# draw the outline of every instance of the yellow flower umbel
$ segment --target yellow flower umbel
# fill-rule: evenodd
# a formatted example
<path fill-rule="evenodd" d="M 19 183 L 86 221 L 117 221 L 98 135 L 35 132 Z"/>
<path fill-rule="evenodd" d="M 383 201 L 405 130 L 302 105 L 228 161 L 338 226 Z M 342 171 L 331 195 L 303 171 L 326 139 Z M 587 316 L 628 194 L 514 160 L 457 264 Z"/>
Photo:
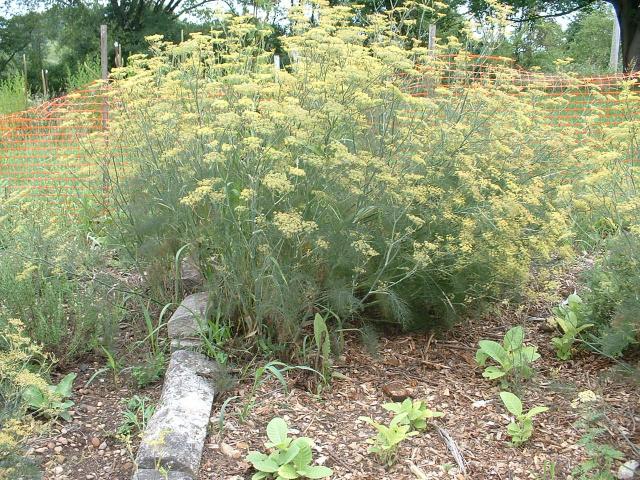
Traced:
<path fill-rule="evenodd" d="M 455 318 L 469 309 L 521 293 L 533 270 L 571 255 L 571 203 L 582 191 L 572 177 L 579 160 L 615 162 L 625 140 L 623 132 L 592 137 L 579 126 L 557 129 L 549 124 L 549 114 L 567 109 L 567 101 L 533 85 L 522 87 L 522 74 L 502 62 L 478 65 L 457 38 L 446 39 L 437 48 L 452 54 L 447 61 L 432 56 L 424 44 L 408 40 L 405 33 L 417 27 L 405 10 L 372 15 L 360 25 L 353 25 L 354 10 L 345 6 L 329 8 L 320 2 L 320 22 L 309 21 L 303 6 L 291 8 L 291 35 L 281 37 L 290 62 L 275 73 L 272 52 L 267 49 L 268 28 L 247 17 L 229 17 L 209 35 L 200 35 L 177 45 L 154 39 L 152 56 L 130 58 L 127 75 L 113 84 L 125 108 L 113 113 L 111 126 L 134 168 L 136 191 L 125 192 L 132 204 L 144 206 L 138 225 L 150 218 L 162 218 L 171 236 L 158 241 L 157 232 L 141 238 L 143 244 L 198 243 L 209 262 L 217 303 L 249 339 L 262 332 L 286 343 L 299 336 L 297 330 L 308 314 L 320 308 L 344 318 L 375 312 L 402 324 L 423 322 L 425 310 L 440 318 Z M 487 25 L 499 37 L 510 11 L 497 2 L 490 2 L 497 15 Z M 428 15 L 440 14 L 446 5 L 434 2 Z M 589 211 L 594 198 L 581 198 L 581 211 Z M 628 213 L 638 205 L 629 199 L 621 209 Z M 611 178 L 593 170 L 594 180 Z M 424 8 L 413 3 L 402 8 Z"/>
<path fill-rule="evenodd" d="M 282 234 L 285 238 L 290 239 L 302 234 L 307 234 L 316 230 L 318 226 L 314 221 L 304 221 L 298 212 L 275 212 L 273 222 L 276 227 Z"/>

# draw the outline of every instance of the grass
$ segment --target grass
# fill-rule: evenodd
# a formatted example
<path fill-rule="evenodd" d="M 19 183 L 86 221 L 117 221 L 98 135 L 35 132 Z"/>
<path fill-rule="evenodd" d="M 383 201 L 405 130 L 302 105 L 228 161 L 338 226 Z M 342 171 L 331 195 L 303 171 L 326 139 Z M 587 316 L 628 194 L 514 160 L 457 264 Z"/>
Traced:
<path fill-rule="evenodd" d="M 0 82 L 0 114 L 6 114 L 24 110 L 27 106 L 27 97 L 25 94 L 25 85 L 24 78 L 21 74 L 16 74 Z"/>

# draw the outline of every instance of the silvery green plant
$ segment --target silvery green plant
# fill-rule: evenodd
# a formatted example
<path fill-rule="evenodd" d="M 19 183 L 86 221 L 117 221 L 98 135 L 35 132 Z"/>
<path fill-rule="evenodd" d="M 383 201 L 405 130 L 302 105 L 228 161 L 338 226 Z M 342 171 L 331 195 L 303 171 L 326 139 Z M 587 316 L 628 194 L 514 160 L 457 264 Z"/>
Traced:
<path fill-rule="evenodd" d="M 270 421 L 267 427 L 267 436 L 269 440 L 264 446 L 272 452 L 268 454 L 252 450 L 245 459 L 258 471 L 252 476 L 252 480 L 272 479 L 283 480 L 303 478 L 310 479 L 322 479 L 330 476 L 334 473 L 330 468 L 318 465 L 312 465 L 312 449 L 313 441 L 306 437 L 293 438 L 288 435 L 288 426 L 282 418 L 276 417 Z"/>

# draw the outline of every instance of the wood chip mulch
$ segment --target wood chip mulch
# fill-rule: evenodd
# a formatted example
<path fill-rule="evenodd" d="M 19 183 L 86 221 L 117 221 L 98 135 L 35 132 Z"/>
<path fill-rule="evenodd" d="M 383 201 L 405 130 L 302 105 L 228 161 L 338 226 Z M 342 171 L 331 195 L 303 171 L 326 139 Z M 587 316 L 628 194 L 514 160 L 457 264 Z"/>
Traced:
<path fill-rule="evenodd" d="M 73 387 L 74 406 L 70 409 L 71 420 L 67 422 L 61 419 L 53 423 L 40 435 L 29 440 L 27 454 L 38 464 L 45 480 L 130 480 L 134 470 L 135 455 L 141 435 L 134 431 L 128 441 L 124 441 L 117 432 L 124 420 L 127 400 L 135 395 L 147 399 L 147 404 L 156 405 L 162 389 L 162 381 L 139 388 L 132 377 L 130 369 L 124 369 L 115 379 L 111 370 L 105 370 L 105 360 L 103 355 L 96 353 L 85 358 L 66 369 L 62 369 L 54 374 L 52 379 L 55 384 L 67 373 L 72 372 L 77 374 Z M 141 364 L 146 350 L 137 346 L 136 340 L 144 339 L 145 329 L 133 323 L 121 326 L 116 339 L 116 357 L 121 364 L 128 365 Z"/>
<path fill-rule="evenodd" d="M 275 415 L 283 417 L 295 435 L 311 437 L 316 444 L 314 458 L 334 470 L 333 480 L 466 479 L 545 479 L 545 467 L 555 462 L 555 479 L 567 479 L 573 468 L 586 458 L 584 448 L 576 445 L 584 432 L 576 426 L 587 406 L 576 402 L 580 391 L 591 390 L 598 395 L 593 406 L 606 413 L 608 435 L 603 439 L 633 459 L 631 444 L 640 444 L 640 390 L 627 380 L 610 375 L 615 363 L 583 350 L 566 363 L 557 360 L 550 344 L 553 333 L 545 332 L 541 322 L 504 317 L 463 324 L 438 341 L 427 335 L 400 336 L 380 339 L 378 356 L 368 354 L 356 338 L 348 338 L 345 351 L 334 368 L 347 379 L 335 380 L 328 389 L 316 395 L 299 386 L 298 375 L 290 374 L 288 392 L 273 378 L 260 385 L 254 407 L 244 422 L 240 415 L 252 383 L 249 378 L 214 404 L 210 435 L 206 444 L 199 480 L 225 479 L 234 480 L 249 479 L 254 471 L 244 458 L 250 450 L 265 451 L 266 425 Z M 551 411 L 536 417 L 533 437 L 523 447 L 515 448 L 508 443 L 506 427 L 510 419 L 498 396 L 500 389 L 495 383 L 483 378 L 474 358 L 478 340 L 485 338 L 500 339 L 510 325 L 526 322 L 527 343 L 537 344 L 542 357 L 536 364 L 537 376 L 523 384 L 519 393 L 527 409 L 537 405 L 547 405 Z M 425 400 L 429 407 L 446 414 L 421 434 L 408 440 L 401 446 L 396 464 L 386 470 L 367 450 L 366 439 L 375 434 L 371 427 L 358 420 L 358 416 L 368 416 L 387 424 L 392 415 L 381 407 L 390 400 L 387 394 L 397 388 L 406 389 L 413 398 Z M 443 437 L 448 434 L 467 462 L 462 470 Z M 218 414 L 225 399 L 235 395 L 241 397 L 226 405 L 223 431 L 219 429 Z"/>

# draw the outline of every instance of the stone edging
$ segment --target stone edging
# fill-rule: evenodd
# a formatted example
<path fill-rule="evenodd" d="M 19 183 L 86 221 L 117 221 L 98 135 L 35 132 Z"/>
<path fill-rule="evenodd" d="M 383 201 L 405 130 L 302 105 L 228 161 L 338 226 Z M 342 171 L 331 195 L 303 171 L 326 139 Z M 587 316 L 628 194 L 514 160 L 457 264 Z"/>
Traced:
<path fill-rule="evenodd" d="M 133 480 L 193 480 L 197 477 L 213 401 L 216 393 L 213 380 L 220 366 L 195 350 L 202 345 L 199 335 L 201 319 L 205 319 L 208 300 L 208 293 L 196 293 L 185 298 L 168 322 L 168 332 L 170 339 L 172 353 L 164 381 L 163 389 L 159 403 L 154 414 L 146 425 L 136 458 L 137 470 L 133 476 Z"/>

